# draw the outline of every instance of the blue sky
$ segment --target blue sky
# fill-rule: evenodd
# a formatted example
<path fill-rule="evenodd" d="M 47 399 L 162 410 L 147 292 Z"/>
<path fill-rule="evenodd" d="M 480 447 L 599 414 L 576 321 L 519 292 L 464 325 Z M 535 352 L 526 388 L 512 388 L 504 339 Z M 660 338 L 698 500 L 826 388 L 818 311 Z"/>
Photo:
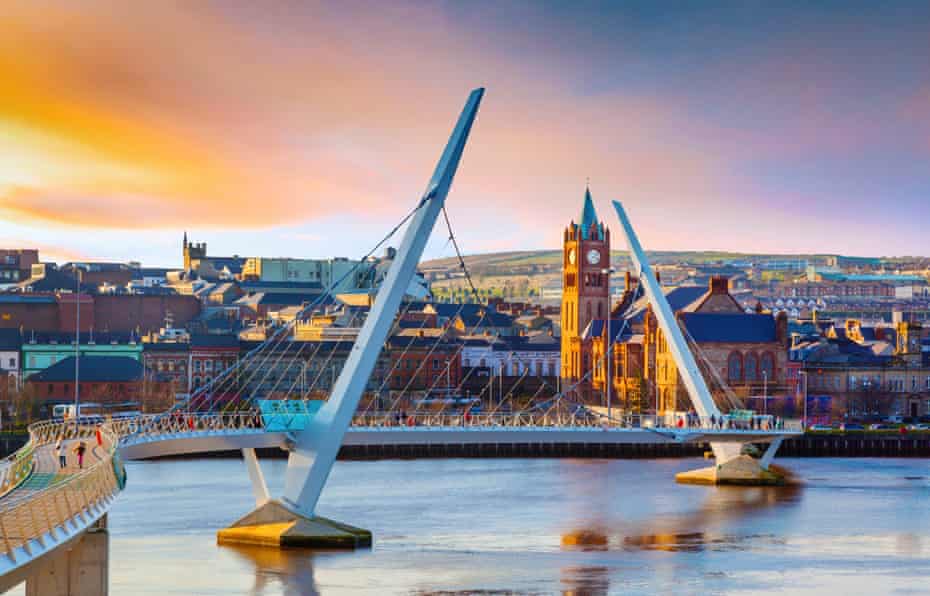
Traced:
<path fill-rule="evenodd" d="M 562 226 L 578 214 L 587 177 L 602 217 L 609 214 L 609 199 L 623 199 L 645 246 L 651 249 L 705 249 L 764 252 L 833 252 L 868 255 L 929 254 L 925 230 L 930 213 L 930 4 L 924 2 L 638 2 L 254 3 L 238 0 L 184 6 L 128 6 L 113 0 L 91 0 L 78 6 L 67 2 L 11 2 L 5 39 L 0 41 L 0 212 L 0 239 L 6 246 L 37 246 L 50 258 L 136 259 L 152 264 L 177 264 L 182 230 L 218 254 L 321 256 L 359 256 L 408 209 L 422 190 L 470 87 L 487 86 L 487 94 L 448 204 L 464 250 L 471 252 L 559 247 Z M 445 234 L 437 233 L 428 256 L 446 256 Z"/>

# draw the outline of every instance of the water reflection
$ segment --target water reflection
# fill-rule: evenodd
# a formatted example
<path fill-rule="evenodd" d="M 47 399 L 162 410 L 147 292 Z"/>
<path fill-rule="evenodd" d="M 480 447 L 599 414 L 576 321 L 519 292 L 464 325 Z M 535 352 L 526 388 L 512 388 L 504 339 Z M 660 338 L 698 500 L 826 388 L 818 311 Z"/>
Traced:
<path fill-rule="evenodd" d="M 718 487 L 707 489 L 707 494 L 700 508 L 689 513 L 657 515 L 653 518 L 629 524 L 620 523 L 613 525 L 596 521 L 586 526 L 561 534 L 561 545 L 564 550 L 608 550 L 612 541 L 615 548 L 626 550 L 649 550 L 673 552 L 698 552 L 706 549 L 719 550 L 746 550 L 756 543 L 775 540 L 774 535 L 731 532 L 726 529 L 742 518 L 798 504 L 802 489 L 800 484 L 776 487 Z"/>
<path fill-rule="evenodd" d="M 235 545 L 221 545 L 220 548 L 232 552 L 241 560 L 248 563 L 254 570 L 254 583 L 247 593 L 253 596 L 281 593 L 282 589 L 285 594 L 298 594 L 310 596 L 316 596 L 320 594 L 315 580 L 313 563 L 314 553 L 306 550 L 270 548 L 257 546 Z"/>
<path fill-rule="evenodd" d="M 579 567 L 565 567 L 561 569 L 561 583 L 563 587 L 562 596 L 602 596 L 608 594 L 610 569 L 605 566 L 581 566 Z"/>

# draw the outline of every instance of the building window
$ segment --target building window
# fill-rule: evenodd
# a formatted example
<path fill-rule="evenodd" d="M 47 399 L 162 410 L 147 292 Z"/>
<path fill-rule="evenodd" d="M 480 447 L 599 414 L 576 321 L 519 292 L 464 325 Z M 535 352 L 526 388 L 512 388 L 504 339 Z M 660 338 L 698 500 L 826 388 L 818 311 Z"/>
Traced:
<path fill-rule="evenodd" d="M 441 367 L 440 360 L 435 358 L 433 360 L 433 369 L 436 370 L 440 369 Z"/>
<path fill-rule="evenodd" d="M 728 380 L 732 382 L 741 382 L 743 377 L 743 363 L 741 355 L 737 352 L 732 352 L 728 358 L 728 364 L 727 368 L 728 372 Z"/>
<path fill-rule="evenodd" d="M 773 382 L 775 378 L 775 360 L 774 355 L 770 352 L 766 352 L 761 355 L 760 364 L 761 372 L 765 373 L 765 378 L 767 378 L 769 382 Z"/>
<path fill-rule="evenodd" d="M 193 362 L 193 370 L 198 373 L 201 369 L 201 363 L 198 359 Z"/>
<path fill-rule="evenodd" d="M 744 377 L 746 382 L 749 383 L 757 381 L 757 369 L 758 360 L 755 354 L 750 353 L 745 356 L 744 365 Z"/>

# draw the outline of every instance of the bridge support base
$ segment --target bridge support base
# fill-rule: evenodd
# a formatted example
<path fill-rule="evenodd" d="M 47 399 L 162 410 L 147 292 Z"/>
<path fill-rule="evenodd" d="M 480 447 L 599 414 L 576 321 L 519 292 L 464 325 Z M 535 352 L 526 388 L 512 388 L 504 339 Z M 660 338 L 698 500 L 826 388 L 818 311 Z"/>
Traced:
<path fill-rule="evenodd" d="M 26 596 L 105 596 L 109 593 L 108 568 L 109 539 L 106 527 L 106 516 L 103 516 L 94 527 L 89 529 L 62 553 L 51 557 L 26 579 Z"/>
<path fill-rule="evenodd" d="M 295 513 L 276 500 L 270 500 L 260 506 L 254 511 L 217 533 L 217 544 L 238 544 L 280 547 L 299 547 L 321 549 L 350 549 L 370 547 L 372 542 L 371 532 L 321 517 L 305 517 Z"/>
<path fill-rule="evenodd" d="M 687 484 L 720 485 L 734 485 L 755 486 L 780 485 L 785 483 L 785 476 L 771 468 L 765 470 L 754 457 L 747 455 L 741 455 L 721 464 L 696 470 L 678 473 L 675 478 L 677 482 Z"/>

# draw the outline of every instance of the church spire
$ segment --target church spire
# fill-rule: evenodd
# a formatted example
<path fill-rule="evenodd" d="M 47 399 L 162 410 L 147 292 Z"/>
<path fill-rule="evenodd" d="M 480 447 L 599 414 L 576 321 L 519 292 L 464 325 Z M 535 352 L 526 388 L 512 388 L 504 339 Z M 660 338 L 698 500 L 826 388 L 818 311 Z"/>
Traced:
<path fill-rule="evenodd" d="M 580 233 L 580 237 L 585 240 L 589 239 L 590 233 L 592 226 L 599 226 L 599 222 L 596 211 L 594 206 L 589 187 L 586 185 L 583 207 L 579 223 Z"/>

